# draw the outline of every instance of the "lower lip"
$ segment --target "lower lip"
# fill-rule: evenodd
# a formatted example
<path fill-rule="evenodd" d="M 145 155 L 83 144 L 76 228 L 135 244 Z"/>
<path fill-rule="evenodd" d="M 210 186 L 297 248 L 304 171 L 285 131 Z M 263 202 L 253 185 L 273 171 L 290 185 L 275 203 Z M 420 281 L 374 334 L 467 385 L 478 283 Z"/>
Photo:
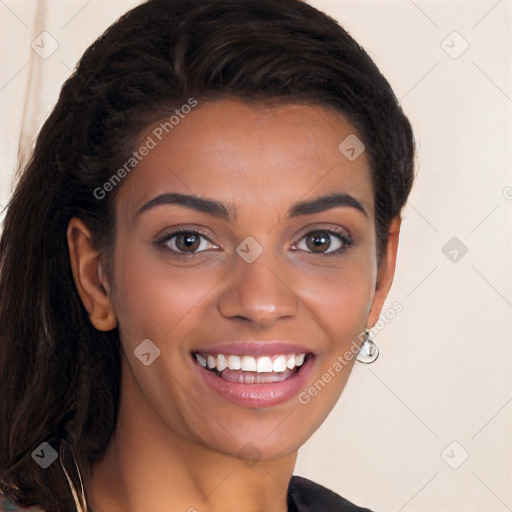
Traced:
<path fill-rule="evenodd" d="M 250 408 L 262 408 L 280 404 L 288 400 L 296 394 L 303 388 L 308 377 L 312 370 L 314 363 L 314 357 L 310 354 L 308 358 L 300 368 L 299 371 L 290 378 L 281 382 L 258 384 L 245 384 L 229 382 L 223 379 L 194 361 L 194 363 L 205 383 L 215 392 L 227 400 L 237 405 Z"/>

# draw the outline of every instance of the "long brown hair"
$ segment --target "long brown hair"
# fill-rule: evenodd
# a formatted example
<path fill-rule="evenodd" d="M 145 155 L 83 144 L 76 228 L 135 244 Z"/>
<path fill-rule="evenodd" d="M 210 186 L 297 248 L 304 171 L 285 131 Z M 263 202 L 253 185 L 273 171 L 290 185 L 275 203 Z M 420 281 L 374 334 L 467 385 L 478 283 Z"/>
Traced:
<path fill-rule="evenodd" d="M 61 464 L 42 468 L 31 454 L 45 441 L 59 453 L 62 446 L 70 446 L 84 471 L 102 456 L 116 425 L 121 367 L 119 331 L 102 332 L 93 328 L 73 282 L 66 237 L 68 221 L 76 215 L 90 228 L 96 247 L 109 256 L 115 241 L 115 200 L 122 183 L 102 198 L 94 194 L 131 155 L 143 128 L 174 111 L 193 97 L 201 102 L 233 95 L 248 101 L 270 99 L 321 105 L 342 112 L 358 131 L 370 158 L 376 205 L 376 232 L 379 254 L 385 245 L 389 223 L 401 210 L 412 186 L 414 145 L 411 128 L 388 83 L 368 55 L 336 21 L 300 0 L 151 0 L 126 13 L 85 52 L 72 76 L 63 85 L 58 102 L 39 133 L 32 157 L 23 169 L 6 211 L 0 249 L 0 489 L 24 506 L 36 504 L 52 512 L 68 512 L 76 507 Z"/>

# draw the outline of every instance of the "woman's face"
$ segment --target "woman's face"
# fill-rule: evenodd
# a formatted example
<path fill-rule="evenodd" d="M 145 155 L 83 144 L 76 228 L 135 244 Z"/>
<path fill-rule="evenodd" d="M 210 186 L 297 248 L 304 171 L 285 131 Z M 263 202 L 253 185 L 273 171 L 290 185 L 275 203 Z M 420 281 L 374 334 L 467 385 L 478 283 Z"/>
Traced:
<path fill-rule="evenodd" d="M 161 431 L 224 454 L 235 455 L 252 451 L 267 461 L 292 453 L 317 429 L 333 407 L 345 385 L 355 359 L 346 356 L 366 326 L 375 324 L 387 290 L 395 259 L 382 268 L 383 289 L 376 293 L 377 271 L 373 194 L 369 165 L 365 151 L 354 160 L 350 147 L 343 155 L 338 146 L 356 131 L 340 116 L 320 107 L 297 105 L 250 105 L 232 99 L 200 104 L 165 133 L 158 122 L 143 134 L 140 145 L 153 146 L 122 184 L 116 203 L 117 226 L 110 300 L 118 322 L 124 355 L 122 399 L 129 410 L 145 413 L 144 422 Z M 220 373 L 204 367 L 205 361 L 219 368 L 229 367 Z M 318 199 L 328 195 L 340 195 L 331 202 Z M 316 393 L 307 391 L 321 378 Z M 235 369 L 242 364 L 246 371 Z"/>

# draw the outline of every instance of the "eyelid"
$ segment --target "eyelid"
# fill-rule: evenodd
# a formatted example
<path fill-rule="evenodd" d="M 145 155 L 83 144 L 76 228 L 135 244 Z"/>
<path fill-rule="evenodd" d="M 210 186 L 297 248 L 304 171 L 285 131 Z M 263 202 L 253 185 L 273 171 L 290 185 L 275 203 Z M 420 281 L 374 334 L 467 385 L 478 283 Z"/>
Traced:
<path fill-rule="evenodd" d="M 329 233 L 333 233 L 337 235 L 345 238 L 349 241 L 353 242 L 353 240 L 349 230 L 341 226 L 337 225 L 322 225 L 314 224 L 308 226 L 304 228 L 301 235 L 299 239 L 303 238 L 307 234 L 318 231 L 324 231 Z"/>
<path fill-rule="evenodd" d="M 173 226 L 169 227 L 162 230 L 160 235 L 156 235 L 154 239 L 161 239 L 165 238 L 170 237 L 177 234 L 185 232 L 188 233 L 196 233 L 201 235 L 211 241 L 211 235 L 205 230 L 200 227 L 185 225 L 181 225 Z"/>

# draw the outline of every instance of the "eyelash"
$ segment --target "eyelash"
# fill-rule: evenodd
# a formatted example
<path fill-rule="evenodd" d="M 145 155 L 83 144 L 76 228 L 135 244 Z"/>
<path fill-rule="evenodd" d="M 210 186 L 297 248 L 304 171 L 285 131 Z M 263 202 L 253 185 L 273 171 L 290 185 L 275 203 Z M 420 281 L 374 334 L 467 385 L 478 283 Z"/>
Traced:
<path fill-rule="evenodd" d="M 170 251 L 180 258 L 189 258 L 205 251 L 194 252 L 188 253 L 178 252 L 165 246 L 167 243 L 178 235 L 183 233 L 190 234 L 199 235 L 207 239 L 210 243 L 214 244 L 207 235 L 195 229 L 179 229 L 169 233 L 167 233 L 153 241 L 152 245 L 158 249 Z M 317 254 L 327 257 L 338 256 L 354 245 L 353 240 L 347 235 L 345 231 L 339 230 L 339 231 L 334 228 L 329 229 L 321 228 L 317 228 L 307 232 L 300 238 L 299 242 L 312 233 L 319 232 L 326 233 L 329 235 L 333 235 L 340 240 L 343 245 L 339 248 L 329 253 L 317 253 L 305 251 L 309 254 Z"/>

